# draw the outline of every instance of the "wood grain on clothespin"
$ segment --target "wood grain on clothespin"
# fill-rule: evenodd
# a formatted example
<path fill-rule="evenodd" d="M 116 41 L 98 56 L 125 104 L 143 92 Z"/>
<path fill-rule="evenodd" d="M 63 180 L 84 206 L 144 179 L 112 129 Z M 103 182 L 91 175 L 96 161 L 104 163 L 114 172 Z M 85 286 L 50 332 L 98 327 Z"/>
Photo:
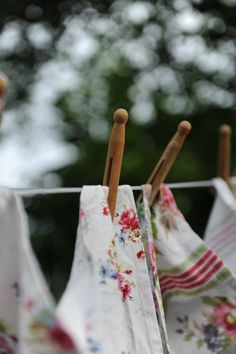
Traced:
<path fill-rule="evenodd" d="M 6 77 L 7 76 L 5 76 L 1 74 L 0 77 L 0 122 L 2 118 L 3 109 L 4 105 L 4 99 L 5 95 L 8 85 L 8 81 Z"/>
<path fill-rule="evenodd" d="M 120 177 L 121 168 L 122 162 L 125 143 L 125 125 L 128 119 L 128 114 L 126 110 L 122 109 L 115 110 L 113 117 L 114 123 L 110 137 L 108 150 L 103 181 L 103 185 L 104 185 L 109 187 L 108 198 L 108 203 L 112 219 L 113 220 L 116 204 L 117 195 Z"/>
<path fill-rule="evenodd" d="M 230 177 L 231 171 L 231 127 L 225 124 L 220 126 L 219 133 L 219 137 L 218 168 L 218 176 L 225 180 L 227 182 L 228 182 Z"/>
<path fill-rule="evenodd" d="M 178 126 L 177 131 L 167 146 L 149 178 L 146 183 L 152 185 L 152 189 L 150 201 L 150 206 L 152 205 L 157 197 L 161 184 L 163 183 L 178 155 L 182 147 L 186 137 L 191 130 L 191 124 L 187 121 L 182 121 Z M 138 200 L 142 199 L 140 195 Z"/>

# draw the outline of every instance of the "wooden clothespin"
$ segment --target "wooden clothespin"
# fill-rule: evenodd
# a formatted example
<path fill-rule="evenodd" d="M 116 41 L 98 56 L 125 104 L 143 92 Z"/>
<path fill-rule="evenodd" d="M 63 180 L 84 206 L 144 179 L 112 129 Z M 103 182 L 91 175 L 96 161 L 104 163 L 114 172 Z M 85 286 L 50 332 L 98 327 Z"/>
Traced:
<path fill-rule="evenodd" d="M 114 123 L 110 137 L 108 150 L 103 181 L 103 185 L 109 187 L 108 198 L 108 203 L 112 219 L 113 220 L 114 216 L 118 189 L 122 162 L 125 143 L 125 125 L 128 119 L 128 114 L 126 110 L 122 109 L 115 110 L 113 117 Z"/>
<path fill-rule="evenodd" d="M 0 78 L 0 122 L 2 118 L 2 116 L 4 103 L 4 99 L 8 84 L 8 82 L 7 78 L 3 75 L 1 73 Z"/>
<path fill-rule="evenodd" d="M 225 180 L 227 182 L 228 182 L 230 177 L 231 171 L 231 127 L 225 124 L 220 126 L 219 133 L 219 141 L 218 162 L 218 176 Z"/>
<path fill-rule="evenodd" d="M 150 201 L 150 207 L 154 202 L 158 193 L 161 185 L 164 181 L 168 173 L 176 159 L 181 149 L 186 137 L 191 130 L 191 126 L 190 122 L 186 121 L 182 121 L 178 126 L 177 131 L 167 146 L 149 178 L 146 183 L 152 185 L 152 189 Z M 141 194 L 137 200 L 140 201 L 141 198 Z"/>

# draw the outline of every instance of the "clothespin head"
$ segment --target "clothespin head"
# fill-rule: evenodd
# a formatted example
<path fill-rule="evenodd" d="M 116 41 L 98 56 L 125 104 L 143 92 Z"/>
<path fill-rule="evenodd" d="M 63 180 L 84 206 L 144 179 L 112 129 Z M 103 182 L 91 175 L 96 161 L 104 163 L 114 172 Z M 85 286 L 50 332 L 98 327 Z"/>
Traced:
<path fill-rule="evenodd" d="M 191 126 L 190 122 L 186 121 L 182 121 L 178 126 L 175 134 L 167 146 L 152 173 L 146 183 L 152 185 L 152 189 L 150 201 L 150 207 L 156 199 L 161 185 L 164 181 L 177 157 L 182 147 L 186 137 L 191 130 Z M 141 196 L 137 199 L 140 200 Z"/>
<path fill-rule="evenodd" d="M 103 185 L 109 186 L 108 199 L 108 203 L 112 219 L 113 219 L 115 211 L 116 201 L 118 188 L 119 184 L 120 176 L 122 162 L 125 143 L 125 125 L 128 120 L 128 112 L 124 109 L 117 109 L 113 116 L 114 123 L 110 137 L 108 150 L 103 181 Z"/>
<path fill-rule="evenodd" d="M 6 76 L 2 74 L 0 74 L 0 121 L 1 121 L 3 109 L 4 103 L 4 98 L 8 85 L 8 81 Z"/>
<path fill-rule="evenodd" d="M 231 171 L 231 127 L 225 124 L 220 126 L 219 131 L 219 143 L 218 172 L 218 176 L 225 180 L 227 183 L 229 180 Z"/>

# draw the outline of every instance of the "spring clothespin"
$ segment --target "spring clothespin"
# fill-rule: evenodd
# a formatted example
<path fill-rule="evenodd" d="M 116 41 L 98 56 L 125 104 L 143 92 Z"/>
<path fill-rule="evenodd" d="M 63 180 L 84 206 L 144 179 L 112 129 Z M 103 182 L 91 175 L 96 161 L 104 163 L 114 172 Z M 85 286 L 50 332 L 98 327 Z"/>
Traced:
<path fill-rule="evenodd" d="M 5 95 L 8 85 L 8 81 L 6 77 L 2 74 L 0 76 L 0 120 L 1 122 L 3 110 L 4 104 L 4 99 Z"/>
<path fill-rule="evenodd" d="M 118 189 L 122 162 L 125 143 L 125 125 L 128 119 L 128 114 L 126 110 L 122 109 L 115 110 L 113 117 L 114 123 L 110 137 L 107 156 L 104 175 L 103 181 L 103 185 L 109 187 L 108 198 L 108 203 L 112 219 L 113 220 L 114 216 Z"/>
<path fill-rule="evenodd" d="M 191 126 L 190 122 L 186 121 L 182 121 L 178 126 L 177 131 L 165 149 L 162 155 L 146 183 L 152 185 L 152 189 L 151 196 L 149 204 L 152 205 L 156 199 L 158 193 L 161 185 L 164 181 L 177 157 L 182 147 L 186 137 L 191 130 Z M 141 194 L 137 200 L 140 201 L 141 199 Z"/>
<path fill-rule="evenodd" d="M 225 124 L 220 126 L 219 131 L 219 141 L 218 162 L 218 176 L 224 180 L 228 183 L 230 177 L 231 171 L 231 127 Z"/>

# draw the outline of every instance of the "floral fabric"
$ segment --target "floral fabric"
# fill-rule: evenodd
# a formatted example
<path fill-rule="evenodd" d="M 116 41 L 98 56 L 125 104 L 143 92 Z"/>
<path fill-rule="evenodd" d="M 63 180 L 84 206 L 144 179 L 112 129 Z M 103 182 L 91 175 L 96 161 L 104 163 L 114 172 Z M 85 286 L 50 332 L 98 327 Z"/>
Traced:
<path fill-rule="evenodd" d="M 30 243 L 26 219 L 20 199 L 11 192 L 4 190 L 0 190 L 0 290 L 0 354 L 90 354 L 94 353 L 111 354 L 162 354 L 163 350 L 148 273 L 145 253 L 141 239 L 141 232 L 131 188 L 127 186 L 119 187 L 116 213 L 112 223 L 107 202 L 108 188 L 99 186 L 93 187 L 84 187 L 81 194 L 80 211 L 80 218 L 71 275 L 65 291 L 58 304 L 54 301 L 38 264 Z"/>
<path fill-rule="evenodd" d="M 26 218 L 21 200 L 10 191 L 1 188 L 0 193 L 0 254 L 0 354 L 76 354 L 87 353 L 86 346 L 86 330 L 84 322 L 81 321 L 80 308 L 79 302 L 73 310 L 75 318 L 71 320 L 71 311 L 70 309 L 73 304 L 67 300 L 74 294 L 71 290 L 67 292 L 63 306 L 56 306 L 50 294 L 31 247 L 28 232 Z M 72 324 L 77 326 L 76 334 L 71 330 Z"/>
<path fill-rule="evenodd" d="M 214 185 L 216 192 L 216 197 L 210 216 L 207 227 L 205 233 L 204 238 L 207 244 L 211 247 L 230 269 L 236 275 L 236 264 L 235 260 L 236 248 L 236 200 L 234 195 L 225 181 L 218 178 L 213 180 Z"/>
<path fill-rule="evenodd" d="M 157 323 L 146 261 L 146 257 L 141 238 L 141 232 L 131 188 L 127 186 L 121 186 L 118 191 L 116 213 L 112 222 L 107 202 L 108 188 L 99 186 L 91 187 L 85 186 L 82 191 L 81 200 L 78 246 L 77 245 L 74 266 L 74 276 L 82 279 L 85 275 L 93 278 L 98 290 L 97 302 L 99 311 L 98 317 L 100 332 L 100 341 L 95 353 L 113 354 L 141 354 L 145 353 L 156 354 L 163 353 L 162 345 L 158 323 Z M 81 267 L 84 262 L 84 249 L 89 254 L 90 262 L 90 268 L 86 270 L 87 266 Z"/>
<path fill-rule="evenodd" d="M 166 322 L 171 354 L 189 353 L 196 354 L 205 354 L 209 353 L 228 354 L 236 353 L 236 281 L 229 269 L 225 267 L 222 261 L 192 230 L 175 204 L 173 196 L 167 186 L 163 185 L 161 189 L 161 196 L 153 211 L 153 220 L 157 235 L 155 242 L 158 254 L 157 261 L 161 291 L 166 309 Z"/>
<path fill-rule="evenodd" d="M 151 214 L 149 206 L 149 202 L 151 194 L 151 185 L 143 185 L 142 191 L 143 193 L 143 201 L 139 204 L 138 208 L 138 212 L 139 218 L 141 224 L 142 238 L 144 244 L 147 260 L 148 265 L 149 273 L 153 296 L 156 312 L 157 320 L 159 325 L 162 341 L 163 349 L 163 353 L 168 354 L 170 353 L 168 341 L 165 321 L 165 317 L 162 299 L 159 281 L 158 274 L 156 259 L 157 256 L 154 241 L 154 237 L 157 235 L 152 233 L 152 227 Z"/>

